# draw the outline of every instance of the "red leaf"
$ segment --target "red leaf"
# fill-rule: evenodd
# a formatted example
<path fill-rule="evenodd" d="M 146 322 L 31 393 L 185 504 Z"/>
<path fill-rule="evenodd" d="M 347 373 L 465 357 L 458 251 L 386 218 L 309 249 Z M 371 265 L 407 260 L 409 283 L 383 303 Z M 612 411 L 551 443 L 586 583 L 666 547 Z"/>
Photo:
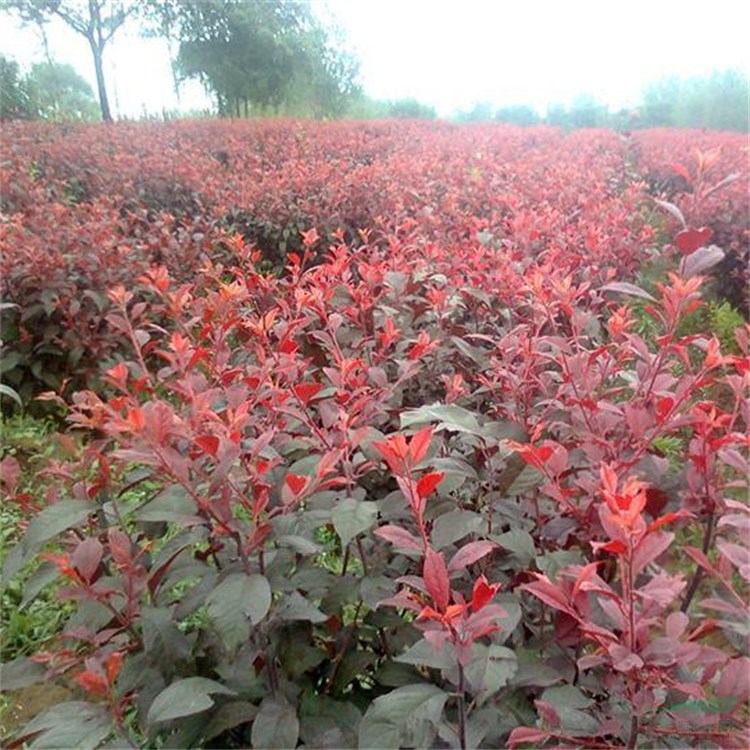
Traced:
<path fill-rule="evenodd" d="M 80 575 L 83 580 L 90 582 L 98 570 L 103 554 L 103 547 L 99 540 L 93 537 L 89 537 L 80 543 L 71 556 L 71 562 Z"/>
<path fill-rule="evenodd" d="M 115 562 L 121 565 L 126 565 L 130 563 L 132 559 L 132 543 L 130 537 L 120 530 L 111 528 L 107 531 L 110 551 Z"/>
<path fill-rule="evenodd" d="M 652 518 L 657 518 L 664 509 L 669 499 L 668 493 L 660 489 L 652 487 L 649 487 L 645 490 L 646 494 L 646 501 L 645 510 L 650 514 Z"/>
<path fill-rule="evenodd" d="M 21 475 L 21 467 L 17 460 L 12 456 L 6 456 L 0 463 L 0 483 L 5 485 L 8 493 L 13 494 Z"/>
<path fill-rule="evenodd" d="M 145 416 L 142 409 L 140 407 L 128 408 L 128 411 L 126 421 L 130 430 L 134 432 L 140 432 L 144 430 L 146 426 Z"/>
<path fill-rule="evenodd" d="M 549 733 L 530 727 L 517 727 L 512 730 L 508 739 L 508 744 L 510 748 L 514 748 L 520 744 L 527 744 L 536 747 L 541 747 L 544 742 L 550 737 Z"/>
<path fill-rule="evenodd" d="M 487 604 L 492 600 L 501 584 L 488 584 L 486 577 L 483 575 L 475 582 L 473 590 L 471 606 L 474 612 L 478 612 Z"/>
<path fill-rule="evenodd" d="M 630 649 L 618 643 L 615 643 L 608 646 L 609 654 L 612 660 L 612 665 L 615 670 L 626 672 L 643 667 L 643 661 L 640 656 L 630 651 Z"/>
<path fill-rule="evenodd" d="M 684 550 L 692 559 L 708 572 L 717 577 L 721 577 L 719 573 L 709 560 L 707 556 L 699 549 L 692 547 L 685 547 Z"/>
<path fill-rule="evenodd" d="M 434 551 L 433 549 L 428 547 L 425 552 L 425 558 L 423 570 L 423 577 L 427 590 L 438 608 L 441 612 L 445 612 L 449 602 L 450 594 L 450 586 L 447 569 L 442 554 Z"/>
<path fill-rule="evenodd" d="M 413 464 L 417 464 L 425 457 L 428 452 L 433 433 L 433 426 L 427 426 L 413 436 L 409 445 L 409 451 Z"/>
<path fill-rule="evenodd" d="M 76 682 L 82 687 L 84 691 L 97 695 L 106 695 L 109 686 L 104 676 L 94 672 L 87 670 L 75 676 Z"/>
<path fill-rule="evenodd" d="M 220 445 L 220 440 L 218 437 L 211 435 L 203 435 L 195 438 L 195 442 L 201 449 L 205 453 L 214 457 L 216 456 Z"/>
<path fill-rule="evenodd" d="M 446 474 L 443 472 L 426 474 L 417 482 L 417 492 L 420 498 L 423 499 L 429 496 L 433 492 L 443 479 Z"/>
<path fill-rule="evenodd" d="M 323 385 L 319 383 L 301 383 L 293 387 L 293 391 L 297 397 L 305 406 L 323 389 Z"/>
<path fill-rule="evenodd" d="M 105 663 L 107 678 L 110 684 L 113 684 L 117 678 L 121 670 L 123 659 L 123 652 L 115 652 L 108 656 Z"/>
<path fill-rule="evenodd" d="M 176 557 L 187 548 L 188 545 L 182 545 L 160 566 L 154 571 L 148 581 L 149 592 L 153 598 L 159 585 L 165 576 Z"/>
<path fill-rule="evenodd" d="M 493 541 L 482 541 L 470 542 L 457 551 L 450 561 L 448 568 L 450 573 L 461 571 L 494 550 L 497 546 Z"/>
<path fill-rule="evenodd" d="M 621 555 L 627 552 L 627 547 L 623 541 L 619 540 L 613 540 L 605 543 L 592 542 L 592 546 L 595 552 L 604 551 L 617 555 Z"/>
<path fill-rule="evenodd" d="M 693 518 L 692 514 L 681 509 L 680 511 L 668 513 L 652 522 L 648 528 L 649 531 L 653 531 L 661 526 L 682 518 Z"/>
<path fill-rule="evenodd" d="M 691 176 L 689 172 L 685 166 L 678 162 L 673 162 L 672 167 L 675 172 L 682 177 L 690 184 L 691 182 Z"/>
<path fill-rule="evenodd" d="M 548 605 L 556 609 L 575 616 L 575 612 L 570 606 L 566 595 L 559 587 L 554 584 L 545 576 L 541 574 L 535 574 L 538 580 L 529 584 L 525 584 L 521 587 L 528 591 Z"/>
<path fill-rule="evenodd" d="M 375 529 L 374 534 L 390 542 L 398 547 L 415 550 L 421 550 L 421 543 L 415 536 L 405 529 L 394 525 L 386 525 Z"/>
<path fill-rule="evenodd" d="M 720 680 L 716 690 L 717 695 L 722 698 L 735 698 L 737 704 L 744 703 L 747 701 L 750 694 L 750 687 L 748 683 L 748 676 L 750 673 L 750 658 L 742 656 L 730 660 L 724 668 L 722 672 Z"/>
<path fill-rule="evenodd" d="M 534 704 L 544 724 L 554 729 L 558 729 L 561 725 L 561 720 L 557 708 L 551 703 L 538 698 L 534 703 Z"/>
<path fill-rule="evenodd" d="M 701 247 L 707 246 L 713 236 L 713 230 L 708 227 L 703 227 L 699 229 L 686 229 L 679 232 L 675 237 L 675 243 L 683 254 L 689 254 Z"/>
<path fill-rule="evenodd" d="M 288 474 L 285 480 L 286 484 L 295 496 L 297 496 L 304 490 L 308 483 L 308 477 L 299 476 L 292 474 Z"/>

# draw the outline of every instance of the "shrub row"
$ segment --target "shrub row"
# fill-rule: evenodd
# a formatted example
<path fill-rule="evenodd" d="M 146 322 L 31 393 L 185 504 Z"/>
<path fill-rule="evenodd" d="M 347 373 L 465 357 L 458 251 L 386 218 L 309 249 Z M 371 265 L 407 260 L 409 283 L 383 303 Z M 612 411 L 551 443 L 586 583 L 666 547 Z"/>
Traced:
<path fill-rule="evenodd" d="M 208 245 L 191 268 L 169 217 L 163 219 L 176 251 L 161 262 L 121 263 L 133 282 L 112 282 L 100 311 L 111 348 L 98 385 L 59 403 L 90 440 L 68 460 L 53 460 L 41 474 L 47 496 L 28 498 L 13 458 L 3 460 L 4 492 L 27 512 L 22 541 L 5 558 L 4 576 L 26 575 L 26 599 L 51 588 L 74 610 L 61 635 L 33 656 L 3 665 L 4 689 L 60 677 L 79 692 L 75 700 L 45 711 L 12 740 L 40 747 L 71 745 L 313 747 L 746 747 L 747 734 L 747 530 L 748 330 L 737 326 L 731 353 L 709 332 L 685 332 L 685 322 L 702 307 L 703 277 L 723 259 L 703 226 L 681 225 L 679 200 L 654 204 L 628 172 L 627 147 L 610 134 L 479 128 L 462 131 L 407 123 L 402 131 L 383 125 L 381 144 L 395 187 L 373 159 L 371 204 L 395 209 L 354 236 L 329 237 L 322 219 L 300 228 L 299 247 L 276 273 L 268 273 L 261 250 L 239 235 L 215 235 L 219 256 Z M 635 282 L 654 235 L 642 216 L 654 206 L 667 217 L 657 261 L 667 272 L 647 289 Z M 366 148 L 355 126 L 335 125 L 292 139 L 304 153 L 323 153 L 344 136 Z M 404 188 L 408 184 L 446 186 L 420 210 Z M 232 123 L 207 127 L 234 133 L 252 126 Z M 286 126 L 273 125 L 267 138 L 275 144 Z"/>

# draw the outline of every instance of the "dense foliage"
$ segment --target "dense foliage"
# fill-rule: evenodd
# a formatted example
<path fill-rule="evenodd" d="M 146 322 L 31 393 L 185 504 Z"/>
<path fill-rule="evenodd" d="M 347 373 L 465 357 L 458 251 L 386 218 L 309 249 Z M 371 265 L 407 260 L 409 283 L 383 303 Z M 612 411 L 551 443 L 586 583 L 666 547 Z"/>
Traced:
<path fill-rule="evenodd" d="M 746 325 L 717 334 L 696 325 L 704 294 L 723 294 L 711 271 L 747 249 L 747 152 L 739 136 L 652 131 L 625 139 L 614 134 L 402 121 L 376 124 L 215 122 L 75 128 L 17 125 L 3 142 L 3 377 L 25 398 L 53 387 L 41 403 L 63 407 L 83 442 L 61 437 L 66 452 L 36 471 L 36 492 L 16 457 L 2 459 L 4 492 L 24 516 L 20 537 L 5 559 L 6 580 L 24 579 L 25 601 L 51 589 L 71 610 L 63 632 L 30 658 L 20 656 L 3 667 L 4 689 L 64 678 L 79 694 L 35 718 L 14 740 L 40 747 L 105 744 L 223 747 L 746 747 L 748 698 L 747 395 L 750 373 Z"/>

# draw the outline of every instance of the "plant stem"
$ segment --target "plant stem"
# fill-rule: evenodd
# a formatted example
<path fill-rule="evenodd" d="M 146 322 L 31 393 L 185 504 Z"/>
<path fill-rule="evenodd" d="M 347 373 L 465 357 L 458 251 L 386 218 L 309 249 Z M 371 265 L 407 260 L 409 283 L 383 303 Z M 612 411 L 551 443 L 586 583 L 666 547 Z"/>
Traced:
<path fill-rule="evenodd" d="M 629 741 L 627 746 L 628 750 L 634 750 L 637 746 L 637 742 L 639 731 L 639 719 L 637 715 L 633 715 L 631 719 L 631 725 Z"/>
<path fill-rule="evenodd" d="M 361 537 L 357 536 L 356 541 L 357 547 L 362 564 L 364 575 L 367 576 L 368 574 L 368 566 L 362 544 Z"/>
<path fill-rule="evenodd" d="M 459 680 L 457 701 L 458 699 L 458 712 L 459 734 L 460 746 L 461 750 L 465 750 L 467 746 L 466 739 L 466 714 L 465 691 L 465 683 L 463 667 L 459 661 L 458 666 Z"/>
<path fill-rule="evenodd" d="M 700 583 L 703 573 L 703 569 L 697 564 L 695 571 L 692 577 L 684 598 L 680 608 L 683 613 L 687 611 Z M 712 509 L 709 513 L 703 540 L 702 551 L 706 556 L 711 546 L 715 519 L 714 511 Z"/>

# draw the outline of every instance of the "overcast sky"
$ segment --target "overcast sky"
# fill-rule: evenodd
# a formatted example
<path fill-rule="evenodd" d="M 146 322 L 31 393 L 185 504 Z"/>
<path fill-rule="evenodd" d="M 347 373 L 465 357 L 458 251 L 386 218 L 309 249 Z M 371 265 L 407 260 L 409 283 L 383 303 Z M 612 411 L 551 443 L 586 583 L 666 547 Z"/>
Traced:
<path fill-rule="evenodd" d="M 361 81 L 367 93 L 377 98 L 413 97 L 435 106 L 442 115 L 485 100 L 495 105 L 529 103 L 543 110 L 549 103 L 570 103 L 575 96 L 586 92 L 615 108 L 635 104 L 645 83 L 665 75 L 697 76 L 718 68 L 750 68 L 750 0 L 621 0 L 452 0 L 312 0 L 320 14 L 333 13 L 361 62 Z M 105 55 L 114 112 L 132 116 L 178 106 L 173 90 L 167 45 L 164 41 L 139 39 L 133 30 L 119 35 Z M 49 25 L 50 48 L 55 59 L 71 64 L 94 85 L 93 67 L 85 40 L 58 23 Z M 22 29 L 2 18 L 0 49 L 24 65 L 42 58 L 42 47 L 34 28 Z M 204 107 L 209 103 L 197 84 L 184 88 L 179 105 L 183 108 Z"/>

